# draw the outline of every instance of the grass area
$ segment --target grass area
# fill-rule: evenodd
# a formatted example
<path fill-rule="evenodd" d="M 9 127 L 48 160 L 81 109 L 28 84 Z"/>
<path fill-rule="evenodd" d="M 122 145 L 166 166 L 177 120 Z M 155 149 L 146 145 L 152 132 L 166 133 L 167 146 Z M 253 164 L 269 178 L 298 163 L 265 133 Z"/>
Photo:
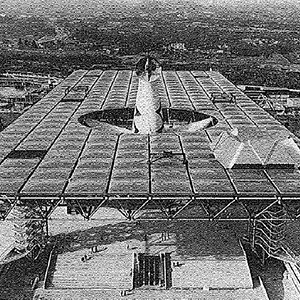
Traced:
<path fill-rule="evenodd" d="M 20 116 L 20 113 L 12 112 L 0 112 L 0 120 L 1 124 L 5 127 L 4 128 L 8 126 L 9 125 Z M 0 129 L 1 131 L 1 127 L 0 125 Z"/>

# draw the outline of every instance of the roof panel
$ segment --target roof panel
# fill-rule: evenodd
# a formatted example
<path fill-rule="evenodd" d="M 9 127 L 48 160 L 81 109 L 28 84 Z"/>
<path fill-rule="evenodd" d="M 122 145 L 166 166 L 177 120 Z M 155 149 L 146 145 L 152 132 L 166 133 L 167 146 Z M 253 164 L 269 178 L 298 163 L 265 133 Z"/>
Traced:
<path fill-rule="evenodd" d="M 32 180 L 26 183 L 23 189 L 22 188 L 22 193 L 31 194 L 43 194 L 56 195 L 61 193 L 65 185 L 66 181 L 64 180 L 57 179 L 54 179 L 50 180 Z"/>
<path fill-rule="evenodd" d="M 247 194 L 248 195 L 256 195 L 261 194 L 272 195 L 277 194 L 277 191 L 267 179 L 263 180 L 252 180 L 254 179 L 248 180 L 235 180 L 234 178 L 234 184 L 237 189 L 237 191 L 243 195 Z"/>
<path fill-rule="evenodd" d="M 300 181 L 298 180 L 293 180 L 288 179 L 284 180 L 273 180 L 276 186 L 279 190 L 281 194 L 294 194 L 298 196 L 299 198 L 300 190 Z"/>
<path fill-rule="evenodd" d="M 299 180 L 300 182 L 300 172 L 297 170 L 292 169 L 282 170 L 278 169 L 274 170 L 271 169 L 266 171 L 266 172 L 271 178 L 271 179 L 280 181 L 281 179 L 282 181 L 290 179 L 291 180 Z"/>
<path fill-rule="evenodd" d="M 0 176 L 0 193 L 5 194 L 14 194 L 17 192 L 24 182 L 24 179 L 15 178 L 3 179 Z"/>
<path fill-rule="evenodd" d="M 191 170 L 190 174 L 191 174 L 193 181 L 193 182 L 198 181 L 196 182 L 204 180 L 215 182 L 213 181 L 225 181 L 229 184 L 228 178 L 224 169 L 215 169 L 205 168 L 207 169 L 202 169 L 194 170 L 196 169 Z"/>
<path fill-rule="evenodd" d="M 220 195 L 224 195 L 224 194 L 228 195 L 232 195 L 236 194 L 229 180 L 217 180 L 203 179 L 199 179 L 197 180 L 193 180 L 193 184 L 194 186 L 195 192 L 201 195 L 201 194 Z"/>
<path fill-rule="evenodd" d="M 228 170 L 228 172 L 230 175 L 232 179 L 237 180 L 241 180 L 239 181 L 246 180 L 244 181 L 253 180 L 262 180 L 266 179 L 266 176 L 262 170 L 248 169 L 230 169 L 232 170 Z"/>
<path fill-rule="evenodd" d="M 109 193 L 126 194 L 133 194 L 137 193 L 141 194 L 142 193 L 147 194 L 149 189 L 147 180 L 142 180 L 138 178 L 130 178 L 126 179 L 120 179 L 116 179 L 112 180 L 109 191 Z"/>
<path fill-rule="evenodd" d="M 0 193 L 17 193 L 26 181 L 29 176 L 32 172 L 40 160 L 38 159 L 24 159 L 26 160 L 18 159 L 7 159 L 0 165 Z M 10 189 L 8 192 L 8 187 Z"/>
<path fill-rule="evenodd" d="M 84 193 L 91 194 L 101 194 L 105 193 L 106 183 L 102 178 L 100 178 L 96 180 L 87 179 L 89 180 L 81 180 L 74 179 L 76 180 L 71 180 L 67 187 L 66 192 L 66 193 L 77 194 L 86 194 Z"/>
<path fill-rule="evenodd" d="M 182 158 L 178 158 L 174 157 L 175 158 L 163 158 L 151 163 L 151 176 L 152 192 L 155 193 L 162 194 L 167 193 L 171 193 L 173 188 L 174 193 L 179 193 L 177 192 L 186 193 L 191 193 L 191 188 L 187 172 L 186 165 L 182 163 Z"/>

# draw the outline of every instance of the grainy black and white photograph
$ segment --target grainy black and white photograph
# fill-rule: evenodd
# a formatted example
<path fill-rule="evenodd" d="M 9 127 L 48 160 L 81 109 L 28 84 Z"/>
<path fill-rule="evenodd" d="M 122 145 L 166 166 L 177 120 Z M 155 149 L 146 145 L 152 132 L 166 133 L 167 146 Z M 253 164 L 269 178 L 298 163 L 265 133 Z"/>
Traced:
<path fill-rule="evenodd" d="M 296 300 L 300 297 L 300 0 L 1 0 L 0 5 L 0 300 Z"/>

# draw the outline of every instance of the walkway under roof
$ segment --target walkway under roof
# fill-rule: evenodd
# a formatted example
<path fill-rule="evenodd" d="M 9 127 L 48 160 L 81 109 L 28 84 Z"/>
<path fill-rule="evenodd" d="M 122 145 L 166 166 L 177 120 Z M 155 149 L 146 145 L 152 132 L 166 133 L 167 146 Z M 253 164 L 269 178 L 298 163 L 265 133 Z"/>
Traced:
<path fill-rule="evenodd" d="M 246 130 L 253 128 L 267 130 L 271 135 L 284 136 L 292 135 L 289 131 L 218 72 L 188 71 L 164 71 L 159 81 L 155 83 L 155 89 L 163 107 L 198 111 L 218 118 L 218 124 L 208 129 L 195 133 L 187 133 L 152 135 L 124 134 L 118 135 L 84 126 L 78 122 L 79 117 L 88 113 L 105 109 L 134 108 L 138 85 L 138 81 L 133 71 L 127 70 L 90 71 L 78 70 L 73 73 L 41 100 L 0 133 L 0 195 L 29 199 L 55 198 L 70 199 L 97 199 L 113 197 L 127 198 L 129 200 L 151 197 L 175 199 L 204 198 L 218 199 L 287 197 L 294 199 L 300 199 L 300 173 L 294 169 L 242 169 L 225 169 L 215 157 L 209 144 L 215 142 L 223 131 L 229 131 L 235 128 Z"/>

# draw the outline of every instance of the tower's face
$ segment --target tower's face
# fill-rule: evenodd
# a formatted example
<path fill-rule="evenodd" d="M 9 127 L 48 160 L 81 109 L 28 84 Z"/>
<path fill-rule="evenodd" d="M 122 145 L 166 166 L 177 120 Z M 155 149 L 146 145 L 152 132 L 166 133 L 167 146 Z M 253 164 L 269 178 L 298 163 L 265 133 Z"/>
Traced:
<path fill-rule="evenodd" d="M 159 64 L 157 60 L 149 56 L 143 57 L 145 58 L 140 59 L 136 65 L 136 73 L 138 77 L 147 81 L 154 81 L 158 76 L 159 72 L 161 69 Z"/>

